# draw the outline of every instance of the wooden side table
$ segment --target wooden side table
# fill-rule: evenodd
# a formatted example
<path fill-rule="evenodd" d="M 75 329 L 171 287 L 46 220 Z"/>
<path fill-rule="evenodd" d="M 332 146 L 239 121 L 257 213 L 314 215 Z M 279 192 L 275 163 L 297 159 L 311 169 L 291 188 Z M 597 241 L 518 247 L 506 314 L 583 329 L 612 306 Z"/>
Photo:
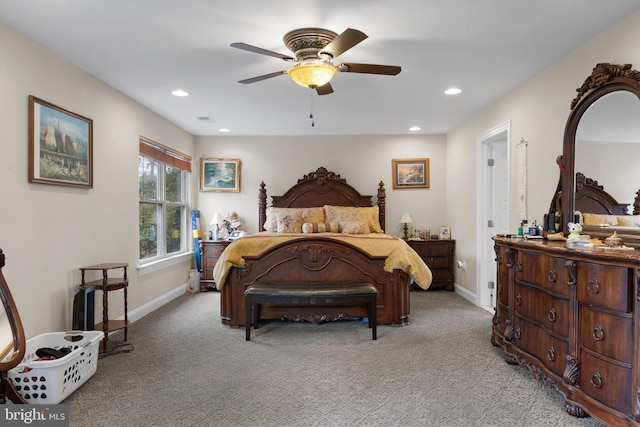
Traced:
<path fill-rule="evenodd" d="M 433 289 L 444 288 L 449 291 L 453 291 L 455 278 L 454 267 L 455 240 L 445 239 L 440 240 L 407 240 L 408 245 L 415 250 L 418 255 L 422 258 L 432 272 L 433 280 L 429 289 Z"/>
<path fill-rule="evenodd" d="M 129 322 L 128 317 L 128 309 L 127 294 L 128 284 L 127 271 L 128 263 L 104 263 L 80 268 L 81 274 L 81 280 L 80 289 L 92 287 L 103 292 L 103 311 L 102 315 L 103 321 L 94 326 L 94 330 L 102 330 L 104 333 L 103 346 L 103 351 L 106 351 L 107 344 L 109 337 L 109 333 L 117 330 L 124 329 L 124 342 L 128 339 L 127 335 Z M 109 319 L 108 310 L 108 293 L 120 289 L 124 291 L 124 320 L 119 320 Z M 86 271 L 102 271 L 102 279 L 90 281 L 86 281 Z M 108 277 L 108 272 L 115 269 L 122 269 L 122 277 Z"/>
<path fill-rule="evenodd" d="M 228 240 L 203 240 L 200 242 L 201 246 L 201 253 L 203 274 L 200 283 L 200 291 L 203 292 L 210 290 L 214 290 L 217 286 L 213 277 L 213 271 L 216 264 L 222 253 L 231 242 Z"/>

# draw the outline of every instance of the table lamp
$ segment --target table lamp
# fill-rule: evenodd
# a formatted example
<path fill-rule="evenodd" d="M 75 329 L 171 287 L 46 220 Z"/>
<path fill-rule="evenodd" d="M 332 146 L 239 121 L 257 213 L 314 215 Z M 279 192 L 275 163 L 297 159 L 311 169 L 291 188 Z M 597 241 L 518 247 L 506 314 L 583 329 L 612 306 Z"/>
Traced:
<path fill-rule="evenodd" d="M 405 212 L 406 213 L 403 213 L 400 219 L 399 223 L 404 224 L 404 235 L 403 239 L 406 240 L 408 239 L 408 228 L 407 224 L 412 222 L 412 220 L 409 214 Z"/>
<path fill-rule="evenodd" d="M 214 233 L 213 240 L 219 240 L 219 235 L 220 225 L 224 224 L 223 223 L 223 219 L 222 216 L 220 212 L 216 212 L 213 217 L 210 223 L 210 225 L 212 225 L 214 229 Z"/>

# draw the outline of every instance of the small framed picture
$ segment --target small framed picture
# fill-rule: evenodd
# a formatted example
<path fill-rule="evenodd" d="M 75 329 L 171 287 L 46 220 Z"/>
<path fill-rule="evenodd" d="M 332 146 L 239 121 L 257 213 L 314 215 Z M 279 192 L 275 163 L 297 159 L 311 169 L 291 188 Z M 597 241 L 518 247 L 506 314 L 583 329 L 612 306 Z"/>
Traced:
<path fill-rule="evenodd" d="M 392 181 L 394 189 L 413 188 L 430 188 L 429 175 L 429 158 L 412 158 L 410 159 L 392 159 Z"/>
<path fill-rule="evenodd" d="M 206 158 L 202 158 L 200 164 L 200 191 L 205 192 L 211 191 L 216 192 L 240 192 L 240 159 Z"/>
<path fill-rule="evenodd" d="M 447 226 L 441 226 L 440 229 L 439 235 L 439 239 L 450 239 L 451 237 L 450 232 L 450 228 Z"/>

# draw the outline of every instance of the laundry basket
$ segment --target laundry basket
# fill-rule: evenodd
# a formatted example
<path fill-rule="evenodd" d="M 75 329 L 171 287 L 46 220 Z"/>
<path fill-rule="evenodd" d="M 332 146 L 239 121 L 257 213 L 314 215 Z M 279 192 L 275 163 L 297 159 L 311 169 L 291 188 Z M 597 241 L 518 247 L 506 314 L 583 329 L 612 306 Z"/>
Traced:
<path fill-rule="evenodd" d="M 99 345 L 104 336 L 103 331 L 72 331 L 70 332 L 56 332 L 42 334 L 27 340 L 25 355 L 21 363 L 8 372 L 8 376 L 15 386 L 19 394 L 30 404 L 56 404 L 61 402 L 88 380 L 96 372 L 99 352 Z M 41 348 L 52 348 L 57 350 L 66 347 L 72 351 L 63 357 L 53 360 L 40 360 L 35 351 Z"/>

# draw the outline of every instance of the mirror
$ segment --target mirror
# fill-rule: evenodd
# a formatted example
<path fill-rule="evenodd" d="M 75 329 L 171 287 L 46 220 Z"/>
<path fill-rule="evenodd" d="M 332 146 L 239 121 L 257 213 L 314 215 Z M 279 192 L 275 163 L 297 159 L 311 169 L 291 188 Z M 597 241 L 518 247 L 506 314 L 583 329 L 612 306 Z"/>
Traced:
<path fill-rule="evenodd" d="M 628 214 L 632 213 L 635 194 L 640 187 L 640 100 L 633 93 L 626 91 L 617 91 L 605 95 L 593 103 L 585 112 L 578 125 L 576 136 L 575 161 L 575 170 L 599 182 L 610 195 L 620 203 L 630 206 Z"/>
<path fill-rule="evenodd" d="M 563 144 L 563 155 L 558 161 L 561 171 L 559 190 L 552 203 L 552 211 L 558 211 L 562 228 L 566 233 L 566 227 L 569 222 L 573 222 L 576 205 L 575 195 L 576 187 L 575 177 L 577 172 L 584 172 L 576 168 L 576 152 L 577 130 L 583 118 L 585 119 L 584 127 L 580 131 L 584 138 L 595 138 L 596 119 L 598 115 L 598 111 L 606 108 L 607 104 L 617 102 L 630 102 L 630 98 L 635 98 L 636 102 L 640 97 L 640 72 L 633 70 L 630 64 L 619 65 L 615 64 L 602 63 L 595 66 L 591 74 L 577 90 L 577 96 L 571 101 L 571 111 L 565 129 Z M 599 166 L 596 173 L 604 177 L 594 176 L 589 178 L 601 180 L 620 172 L 620 168 L 606 170 L 604 166 Z M 610 122 L 623 118 L 620 112 L 615 115 L 601 113 L 599 115 Z M 633 197 L 640 186 L 640 179 L 631 184 L 636 188 L 630 197 Z M 579 156 L 580 167 L 583 167 L 582 152 Z M 640 119 L 639 115 L 633 115 L 636 121 Z M 586 114 L 593 105 L 594 111 Z M 602 107 L 595 103 L 602 100 Z M 637 236 L 640 242 L 640 231 Z M 619 162 L 622 156 L 618 155 Z M 606 138 L 612 138 L 611 134 Z M 626 195 L 624 200 L 629 199 Z"/>
<path fill-rule="evenodd" d="M 13 403 L 27 403 L 17 391 L 12 383 L 7 376 L 8 371 L 22 362 L 26 349 L 26 342 L 23 327 L 14 301 L 11 294 L 7 283 L 2 272 L 5 264 L 5 256 L 0 248 L 0 299 L 3 303 L 0 307 L 0 404 L 5 404 L 8 397 Z"/>

